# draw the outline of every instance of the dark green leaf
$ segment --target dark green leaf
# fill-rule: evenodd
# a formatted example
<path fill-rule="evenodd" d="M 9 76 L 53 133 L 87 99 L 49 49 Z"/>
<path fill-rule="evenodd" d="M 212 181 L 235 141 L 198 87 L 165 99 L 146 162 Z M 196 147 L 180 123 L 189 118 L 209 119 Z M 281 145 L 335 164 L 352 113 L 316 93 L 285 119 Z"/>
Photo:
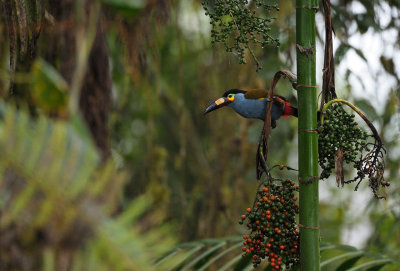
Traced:
<path fill-rule="evenodd" d="M 247 255 L 247 256 L 242 258 L 235 266 L 234 271 L 240 271 L 247 267 L 250 264 L 251 260 L 251 255 Z"/>
<path fill-rule="evenodd" d="M 345 261 L 340 265 L 336 268 L 336 271 L 348 270 L 350 267 L 354 266 L 359 259 L 362 258 L 362 255 L 358 256 L 357 256 L 349 259 Z"/>
<path fill-rule="evenodd" d="M 338 64 L 339 64 L 347 53 L 350 48 L 351 48 L 348 44 L 342 43 L 340 45 L 335 52 L 334 57 L 335 63 Z"/>

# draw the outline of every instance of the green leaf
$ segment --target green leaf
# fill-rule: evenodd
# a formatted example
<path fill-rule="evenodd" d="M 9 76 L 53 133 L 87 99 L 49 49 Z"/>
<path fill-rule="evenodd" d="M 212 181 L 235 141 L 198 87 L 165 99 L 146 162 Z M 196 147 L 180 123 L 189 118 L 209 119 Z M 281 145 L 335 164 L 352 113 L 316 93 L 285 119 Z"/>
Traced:
<path fill-rule="evenodd" d="M 210 255 L 221 248 L 227 244 L 224 242 L 221 243 L 216 245 L 205 251 L 205 252 L 198 256 L 194 258 L 191 262 L 184 266 L 185 267 L 181 270 L 183 271 L 185 271 L 187 270 L 195 265 L 204 258 Z"/>
<path fill-rule="evenodd" d="M 334 60 L 336 64 L 339 64 L 347 53 L 350 48 L 351 48 L 348 44 L 344 43 L 341 43 L 335 52 L 334 56 Z"/>
<path fill-rule="evenodd" d="M 347 270 L 348 271 L 353 271 L 364 270 L 365 267 L 373 265 L 372 266 L 382 265 L 380 264 L 385 263 L 391 263 L 391 260 L 387 259 L 382 259 L 378 260 L 373 260 L 357 266 Z"/>
<path fill-rule="evenodd" d="M 233 250 L 238 248 L 242 246 L 242 243 L 239 243 L 235 245 L 230 247 L 230 248 L 225 249 L 220 253 L 215 256 L 206 262 L 198 271 L 202 271 L 204 270 L 212 264 L 227 254 Z"/>
<path fill-rule="evenodd" d="M 239 262 L 235 265 L 234 271 L 238 271 L 242 270 L 248 266 L 251 265 L 251 261 L 252 259 L 251 255 L 247 255 L 246 257 L 242 257 Z"/>
<path fill-rule="evenodd" d="M 362 258 L 362 255 L 358 256 L 357 256 L 349 259 L 345 261 L 339 266 L 336 269 L 336 271 L 347 270 L 351 267 L 354 266 L 359 259 Z"/>
<path fill-rule="evenodd" d="M 350 252 L 342 254 L 326 260 L 322 262 L 320 266 L 321 268 L 331 263 L 337 262 L 338 261 L 342 259 L 347 257 L 363 255 L 365 253 L 362 251 L 356 251 L 354 252 Z"/>
<path fill-rule="evenodd" d="M 377 265 L 369 268 L 364 271 L 378 271 L 387 264 L 379 264 L 381 265 Z"/>
<path fill-rule="evenodd" d="M 358 56 L 362 58 L 366 63 L 367 61 L 366 57 L 365 57 L 363 52 L 361 52 L 363 51 L 357 48 L 353 47 L 351 48 L 356 52 Z"/>
<path fill-rule="evenodd" d="M 238 255 L 240 256 L 237 256 L 233 258 L 222 266 L 219 270 L 219 271 L 223 271 L 230 270 L 231 266 L 242 259 L 243 259 L 242 255 Z M 236 266 L 234 270 L 237 270 L 236 268 Z M 239 270 L 243 270 L 244 269 L 239 269 Z"/>
<path fill-rule="evenodd" d="M 68 92 L 68 84 L 55 68 L 51 65 L 43 60 L 39 59 L 40 60 L 35 61 L 32 67 L 31 73 L 32 79 L 31 81 L 32 95 L 33 100 L 37 106 L 47 113 L 57 113 L 60 115 L 66 115 L 67 110 Z"/>

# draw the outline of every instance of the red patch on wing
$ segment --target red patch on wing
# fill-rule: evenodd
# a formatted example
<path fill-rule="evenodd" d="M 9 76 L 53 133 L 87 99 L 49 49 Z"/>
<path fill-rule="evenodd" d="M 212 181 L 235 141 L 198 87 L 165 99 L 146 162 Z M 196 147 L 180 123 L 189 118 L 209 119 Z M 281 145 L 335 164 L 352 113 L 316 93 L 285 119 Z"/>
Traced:
<path fill-rule="evenodd" d="M 284 104 L 285 102 L 285 106 L 284 111 L 282 117 L 286 118 L 292 115 L 293 115 L 294 111 L 295 110 L 291 107 L 289 102 L 285 101 Z"/>

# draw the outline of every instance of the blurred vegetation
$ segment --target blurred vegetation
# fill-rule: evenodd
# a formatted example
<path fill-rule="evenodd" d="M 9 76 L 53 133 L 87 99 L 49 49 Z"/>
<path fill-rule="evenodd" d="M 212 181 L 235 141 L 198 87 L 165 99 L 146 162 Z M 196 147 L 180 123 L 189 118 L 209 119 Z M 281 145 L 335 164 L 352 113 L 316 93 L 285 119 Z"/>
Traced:
<path fill-rule="evenodd" d="M 241 234 L 244 229 L 236 223 L 245 208 L 252 203 L 254 192 L 257 187 L 254 164 L 261 122 L 240 118 L 227 109 L 203 118 L 204 106 L 230 88 L 268 88 L 275 71 L 282 69 L 295 70 L 294 1 L 278 1 L 279 10 L 271 26 L 271 36 L 279 38 L 280 47 L 255 48 L 254 53 L 263 68 L 257 72 L 251 55 L 245 55 L 248 64 L 240 66 L 235 54 L 227 54 L 221 45 L 211 46 L 211 27 L 199 0 L 166 0 L 38 1 L 3 0 L 0 33 L 4 42 L 0 43 L 0 93 L 2 100 L 0 111 L 0 145 L 2 153 L 0 160 L 0 270 L 143 270 L 176 268 L 178 263 L 185 263 L 188 269 L 201 266 L 194 262 L 206 246 L 189 246 L 189 254 L 162 259 L 175 244 L 206 238 L 215 238 L 211 244 L 221 246 L 197 260 L 212 259 L 223 245 L 236 245 L 237 239 L 230 239 L 221 245 L 220 238 Z M 386 180 L 391 182 L 387 201 L 377 201 L 366 187 L 361 187 L 358 192 L 337 189 L 333 179 L 321 183 L 320 225 L 322 242 L 339 244 L 364 229 L 362 250 L 395 259 L 400 259 L 400 144 L 398 135 L 400 130 L 400 65 L 394 58 L 400 51 L 400 1 L 333 1 L 336 52 L 336 64 L 344 69 L 344 76 L 336 78 L 338 95 L 351 101 L 373 119 L 388 151 L 386 158 Z M 354 51 L 368 66 L 367 52 L 353 46 L 350 40 L 354 34 L 366 35 L 372 33 L 376 39 L 388 32 L 395 38 L 378 60 L 378 71 L 364 76 L 385 77 L 393 84 L 387 93 L 377 90 L 378 95 L 385 95 L 383 107 L 365 97 L 355 96 L 351 83 L 355 80 L 363 85 L 364 79 L 356 76 L 346 66 L 345 57 Z M 281 119 L 270 137 L 270 163 L 297 166 L 297 119 Z M 280 83 L 276 91 L 296 104 L 296 96 L 289 83 Z M 350 254 L 326 265 L 324 270 L 339 270 L 340 264 L 361 254 Z M 323 260 L 338 256 L 339 252 L 329 250 L 322 252 Z M 239 249 L 226 252 L 231 256 L 222 266 L 241 253 Z M 384 267 L 391 271 L 397 268 L 389 265 Z M 375 257 L 370 254 L 361 263 Z M 280 177 L 291 173 L 277 172 Z M 208 264 L 215 269 L 215 262 Z"/>

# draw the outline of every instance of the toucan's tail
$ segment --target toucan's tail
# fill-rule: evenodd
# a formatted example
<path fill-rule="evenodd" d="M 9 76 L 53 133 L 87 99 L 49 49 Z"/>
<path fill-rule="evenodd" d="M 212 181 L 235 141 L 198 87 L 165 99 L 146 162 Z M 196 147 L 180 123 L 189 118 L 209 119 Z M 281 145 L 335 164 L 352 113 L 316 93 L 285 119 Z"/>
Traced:
<path fill-rule="evenodd" d="M 298 109 L 296 107 L 290 106 L 291 115 L 295 117 L 298 117 Z"/>

